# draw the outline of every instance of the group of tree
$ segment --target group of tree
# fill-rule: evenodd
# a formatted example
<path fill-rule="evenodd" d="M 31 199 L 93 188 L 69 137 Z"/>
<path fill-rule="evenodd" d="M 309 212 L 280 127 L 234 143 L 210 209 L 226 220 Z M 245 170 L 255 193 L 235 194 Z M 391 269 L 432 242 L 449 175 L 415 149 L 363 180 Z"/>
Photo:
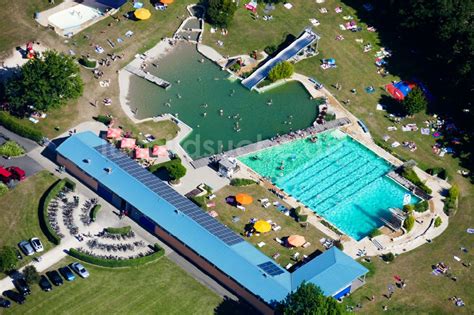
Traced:
<path fill-rule="evenodd" d="M 294 72 L 294 67 L 291 63 L 287 61 L 283 61 L 274 66 L 270 71 L 268 75 L 268 79 L 273 82 L 274 82 L 278 80 L 285 79 L 291 77 Z"/>
<path fill-rule="evenodd" d="M 209 23 L 218 27 L 227 28 L 230 24 L 233 18 L 234 14 L 237 9 L 237 5 L 235 1 L 231 0 L 204 0 L 203 2 L 207 9 L 207 19 Z"/>
<path fill-rule="evenodd" d="M 17 74 L 12 77 L 5 83 L 4 90 L 6 100 L 9 104 L 11 112 L 21 116 L 29 113 L 32 107 L 36 110 L 46 111 L 50 109 L 57 108 L 64 104 L 69 100 L 76 99 L 83 94 L 83 83 L 79 73 L 79 67 L 73 58 L 64 54 L 53 51 L 46 51 L 41 57 L 28 61 Z"/>
<path fill-rule="evenodd" d="M 326 297 L 319 287 L 311 283 L 303 282 L 296 291 L 289 294 L 277 307 L 277 313 L 288 315 L 299 315 L 303 314 L 308 315 L 324 315 L 329 314 L 334 315 L 345 314 L 345 312 L 341 305 L 332 297 Z"/>

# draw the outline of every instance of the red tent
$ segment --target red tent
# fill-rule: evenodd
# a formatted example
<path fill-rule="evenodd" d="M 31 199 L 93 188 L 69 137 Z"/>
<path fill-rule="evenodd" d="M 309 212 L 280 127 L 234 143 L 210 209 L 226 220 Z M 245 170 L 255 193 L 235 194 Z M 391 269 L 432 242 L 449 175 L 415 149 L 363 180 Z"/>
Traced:
<path fill-rule="evenodd" d="M 127 148 L 131 149 L 135 148 L 136 144 L 136 139 L 132 138 L 124 138 L 121 140 L 121 144 L 120 147 L 123 148 Z"/>
<path fill-rule="evenodd" d="M 164 156 L 164 157 L 168 156 L 168 152 L 166 147 L 164 146 L 160 146 L 156 145 L 153 147 L 152 154 L 154 156 Z"/>
<path fill-rule="evenodd" d="M 135 158 L 138 159 L 149 159 L 149 148 L 141 148 L 137 147 L 136 149 L 135 147 Z"/>

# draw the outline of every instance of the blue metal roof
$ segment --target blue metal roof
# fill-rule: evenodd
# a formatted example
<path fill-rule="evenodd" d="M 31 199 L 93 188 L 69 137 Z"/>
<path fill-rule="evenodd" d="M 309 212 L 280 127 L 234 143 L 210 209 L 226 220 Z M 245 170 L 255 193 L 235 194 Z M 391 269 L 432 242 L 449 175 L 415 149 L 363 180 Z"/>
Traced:
<path fill-rule="evenodd" d="M 303 280 L 315 283 L 328 295 L 333 295 L 344 286 L 349 284 L 356 278 L 368 272 L 368 270 L 334 247 L 307 263 L 291 274 L 283 269 L 281 274 L 271 276 L 265 273 L 258 265 L 273 261 L 248 242 L 242 241 L 230 246 L 209 231 L 189 216 L 180 211 L 172 204 L 150 189 L 140 181 L 95 149 L 95 148 L 108 143 L 91 132 L 76 133 L 67 139 L 57 148 L 57 152 L 74 163 L 86 173 L 132 205 L 160 226 L 250 291 L 269 303 L 282 300 L 287 294 L 296 289 Z"/>
<path fill-rule="evenodd" d="M 295 290 L 303 281 L 312 282 L 318 285 L 326 296 L 332 296 L 344 289 L 355 279 L 365 275 L 369 270 L 341 251 L 334 246 L 329 249 L 308 263 L 299 268 L 297 271 L 292 274 L 293 281 L 292 286 Z"/>

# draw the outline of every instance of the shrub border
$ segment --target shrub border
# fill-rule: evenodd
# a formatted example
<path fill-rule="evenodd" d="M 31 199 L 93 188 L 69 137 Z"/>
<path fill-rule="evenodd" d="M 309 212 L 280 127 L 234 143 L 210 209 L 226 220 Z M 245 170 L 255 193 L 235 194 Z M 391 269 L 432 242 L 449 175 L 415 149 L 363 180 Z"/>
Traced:
<path fill-rule="evenodd" d="M 164 255 L 164 251 L 158 244 L 154 244 L 154 248 L 155 252 L 149 255 L 141 257 L 136 258 L 119 260 L 111 259 L 107 259 L 91 256 L 93 255 L 86 254 L 72 247 L 68 252 L 69 255 L 84 262 L 103 267 L 113 268 L 130 267 L 139 266 L 147 264 L 157 260 Z"/>
<path fill-rule="evenodd" d="M 131 226 L 124 226 L 122 227 L 116 227 L 118 228 L 112 227 L 108 227 L 104 229 L 105 231 L 106 232 L 110 234 L 125 235 L 129 234 L 132 230 Z"/>
<path fill-rule="evenodd" d="M 39 215 L 40 226 L 45 234 L 49 241 L 56 245 L 60 245 L 61 239 L 54 230 L 49 223 L 47 211 L 49 204 L 54 197 L 58 195 L 58 194 L 65 186 L 73 190 L 74 190 L 76 184 L 67 178 L 63 178 L 65 179 L 58 180 L 52 185 L 48 189 L 43 195 L 40 200 Z"/>
<path fill-rule="evenodd" d="M 90 219 L 93 221 L 95 221 L 98 213 L 100 210 L 101 209 L 101 205 L 99 204 L 95 204 L 97 205 L 94 205 L 90 212 Z"/>

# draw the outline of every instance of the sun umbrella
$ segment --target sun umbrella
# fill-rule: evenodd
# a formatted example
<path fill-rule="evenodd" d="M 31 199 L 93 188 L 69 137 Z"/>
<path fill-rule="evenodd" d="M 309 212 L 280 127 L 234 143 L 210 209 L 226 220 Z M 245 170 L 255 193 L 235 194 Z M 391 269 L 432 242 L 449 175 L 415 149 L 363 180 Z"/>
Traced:
<path fill-rule="evenodd" d="M 134 14 L 136 18 L 140 19 L 141 20 L 146 20 L 150 18 L 151 16 L 151 12 L 147 9 L 141 8 L 136 10 L 135 10 Z"/>
<path fill-rule="evenodd" d="M 306 243 L 306 241 L 304 237 L 299 235 L 290 235 L 287 240 L 288 244 L 295 247 L 299 247 Z"/>
<path fill-rule="evenodd" d="M 108 128 L 107 133 L 107 138 L 117 139 L 121 137 L 122 131 L 120 128 Z"/>
<path fill-rule="evenodd" d="M 239 204 L 244 205 L 252 203 L 253 199 L 250 195 L 242 193 L 240 193 L 235 196 L 236 200 Z"/>
<path fill-rule="evenodd" d="M 254 227 L 255 231 L 256 231 L 260 233 L 265 233 L 270 231 L 271 229 L 271 225 L 267 221 L 259 220 L 256 223 L 255 221 Z"/>
<path fill-rule="evenodd" d="M 149 159 L 149 148 L 136 148 L 135 151 L 135 158 L 138 159 Z"/>
<path fill-rule="evenodd" d="M 168 156 L 168 152 L 166 147 L 164 146 L 159 146 L 155 145 L 153 148 L 152 153 L 152 155 L 157 156 Z"/>
<path fill-rule="evenodd" d="M 159 1 L 163 4 L 169 5 L 167 4 L 171 4 L 175 1 L 173 0 L 161 0 Z"/>
<path fill-rule="evenodd" d="M 120 147 L 123 148 L 135 148 L 136 144 L 136 139 L 132 138 L 123 138 L 121 141 Z"/>

